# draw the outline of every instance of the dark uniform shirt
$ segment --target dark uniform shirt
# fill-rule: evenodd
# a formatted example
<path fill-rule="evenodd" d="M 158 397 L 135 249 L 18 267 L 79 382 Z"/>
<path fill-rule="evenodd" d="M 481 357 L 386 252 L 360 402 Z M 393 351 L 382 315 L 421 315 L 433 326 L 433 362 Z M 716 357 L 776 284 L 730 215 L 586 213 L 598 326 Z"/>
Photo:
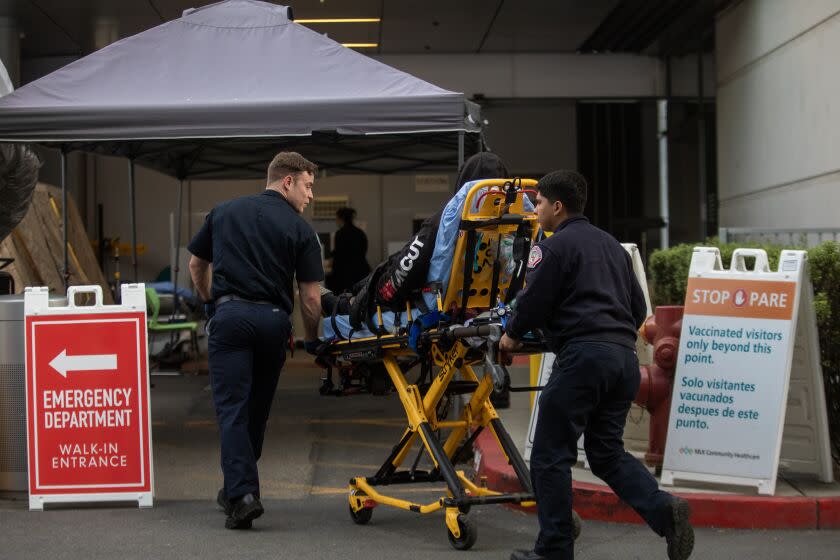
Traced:
<path fill-rule="evenodd" d="M 553 234 L 533 247 L 529 258 L 526 286 L 517 298 L 516 309 L 506 328 L 507 335 L 519 339 L 531 329 L 542 329 L 549 348 L 556 353 L 566 344 L 572 341 L 603 341 L 634 347 L 638 329 L 644 321 L 647 309 L 643 293 L 635 276 L 629 254 L 611 235 L 590 224 L 586 217 L 578 216 L 564 221 Z"/>
<path fill-rule="evenodd" d="M 203 226 L 189 244 L 188 249 L 193 255 L 212 263 L 212 298 L 215 300 L 222 296 L 231 294 L 253 301 L 267 301 L 277 305 L 290 315 L 293 309 L 293 281 L 296 275 L 298 282 L 316 282 L 324 279 L 320 244 L 312 228 L 292 207 L 283 196 L 273 190 L 266 190 L 262 194 L 243 197 L 220 204 L 209 213 Z"/>

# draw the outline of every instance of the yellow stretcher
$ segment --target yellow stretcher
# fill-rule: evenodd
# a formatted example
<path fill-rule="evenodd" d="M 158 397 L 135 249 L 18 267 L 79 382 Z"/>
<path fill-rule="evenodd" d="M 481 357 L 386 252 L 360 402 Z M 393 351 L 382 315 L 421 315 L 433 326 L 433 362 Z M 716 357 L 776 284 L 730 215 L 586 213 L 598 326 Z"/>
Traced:
<path fill-rule="evenodd" d="M 488 398 L 495 388 L 505 384 L 506 370 L 497 360 L 497 343 L 502 333 L 507 300 L 516 295 L 508 291 L 512 284 L 521 286 L 530 246 L 537 234 L 536 215 L 523 207 L 523 199 L 536 182 L 530 179 L 484 180 L 471 188 L 464 203 L 449 281 L 444 298 L 437 292 L 437 308 L 449 317 L 424 330 L 412 345 L 405 330 L 366 338 L 336 341 L 327 346 L 320 359 L 323 366 L 340 371 L 382 363 L 406 412 L 407 427 L 380 469 L 372 476 L 353 477 L 349 485 L 349 510 L 354 523 L 368 523 L 375 505 L 386 505 L 426 515 L 443 509 L 449 542 L 455 549 L 468 550 L 477 540 L 477 528 L 468 516 L 471 506 L 490 504 L 509 504 L 534 505 L 534 496 L 528 468 Z M 474 482 L 454 466 L 471 448 L 476 437 L 489 427 L 513 469 L 523 489 L 522 493 L 503 493 L 487 488 L 484 481 Z M 420 504 L 382 494 L 377 488 L 391 485 L 436 482 L 445 481 L 448 492 L 430 504 Z M 401 469 L 417 439 L 433 462 L 432 470 Z M 442 419 L 441 403 L 448 395 L 470 395 L 457 420 Z M 509 260 L 503 270 L 500 261 L 500 246 L 516 244 L 517 269 L 510 273 Z M 412 385 L 406 380 L 406 373 L 418 365 L 426 372 Z M 539 344 L 533 344 L 530 352 L 544 352 Z M 480 365 L 485 367 L 482 375 L 474 369 Z M 381 310 L 377 310 L 378 322 L 382 327 Z M 412 309 L 406 308 L 410 325 Z"/>

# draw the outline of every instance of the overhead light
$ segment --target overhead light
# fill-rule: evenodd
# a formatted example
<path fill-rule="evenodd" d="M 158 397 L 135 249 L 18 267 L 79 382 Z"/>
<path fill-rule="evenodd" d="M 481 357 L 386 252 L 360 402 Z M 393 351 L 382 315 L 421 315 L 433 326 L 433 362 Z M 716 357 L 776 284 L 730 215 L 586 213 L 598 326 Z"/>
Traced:
<path fill-rule="evenodd" d="M 376 48 L 380 45 L 377 43 L 342 43 L 342 46 L 350 48 Z"/>
<path fill-rule="evenodd" d="M 321 18 L 319 19 L 296 19 L 295 22 L 303 24 L 324 23 L 379 23 L 382 18 Z"/>

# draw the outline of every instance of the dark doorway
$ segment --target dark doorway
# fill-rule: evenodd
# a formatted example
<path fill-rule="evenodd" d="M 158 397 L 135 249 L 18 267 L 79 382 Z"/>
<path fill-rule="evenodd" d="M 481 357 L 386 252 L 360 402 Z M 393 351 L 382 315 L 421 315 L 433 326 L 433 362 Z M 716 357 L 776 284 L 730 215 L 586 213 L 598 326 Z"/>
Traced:
<path fill-rule="evenodd" d="M 607 231 L 623 242 L 632 242 L 643 247 L 643 237 L 648 230 L 658 227 L 658 219 L 645 218 L 645 195 L 643 166 L 642 121 L 641 103 L 636 102 L 581 102 L 577 104 L 578 158 L 578 168 L 588 181 L 589 187 L 588 200 L 585 212 L 593 224 Z"/>

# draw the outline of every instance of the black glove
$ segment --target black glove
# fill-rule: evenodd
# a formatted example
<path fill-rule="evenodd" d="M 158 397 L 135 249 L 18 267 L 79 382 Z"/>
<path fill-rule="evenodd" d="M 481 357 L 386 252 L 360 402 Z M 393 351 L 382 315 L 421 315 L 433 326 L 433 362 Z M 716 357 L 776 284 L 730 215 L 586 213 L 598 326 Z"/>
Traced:
<path fill-rule="evenodd" d="M 214 301 L 208 301 L 204 303 L 204 313 L 208 320 L 214 316 L 216 310 Z"/>
<path fill-rule="evenodd" d="M 318 354 L 318 349 L 320 345 L 320 341 L 316 339 L 317 340 L 304 341 L 304 348 L 307 353 L 314 356 Z"/>

